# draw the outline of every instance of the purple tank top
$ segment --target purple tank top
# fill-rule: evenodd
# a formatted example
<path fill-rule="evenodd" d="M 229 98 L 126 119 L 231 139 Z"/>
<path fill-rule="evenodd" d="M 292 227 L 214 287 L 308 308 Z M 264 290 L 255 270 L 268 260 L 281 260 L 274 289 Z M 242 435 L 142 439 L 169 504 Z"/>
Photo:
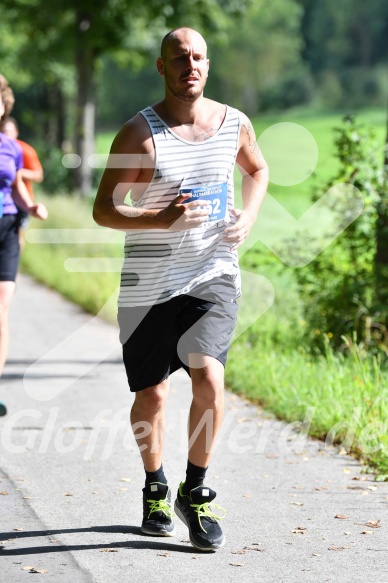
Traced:
<path fill-rule="evenodd" d="M 17 170 L 21 169 L 23 166 L 23 156 L 22 151 L 19 145 L 16 141 L 9 138 L 2 133 L 0 133 L 0 190 L 3 195 L 3 199 L 2 203 L 3 209 L 3 214 L 16 214 L 18 211 L 12 197 L 12 184 L 15 179 Z"/>

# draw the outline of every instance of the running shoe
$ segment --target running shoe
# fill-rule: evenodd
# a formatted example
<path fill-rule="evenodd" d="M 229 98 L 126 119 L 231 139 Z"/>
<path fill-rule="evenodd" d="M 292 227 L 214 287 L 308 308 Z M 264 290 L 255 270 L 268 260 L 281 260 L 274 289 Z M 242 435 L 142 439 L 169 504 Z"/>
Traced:
<path fill-rule="evenodd" d="M 175 528 L 172 521 L 173 513 L 171 507 L 171 492 L 167 485 L 158 482 L 154 482 L 143 488 L 143 519 L 141 527 L 141 531 L 145 534 L 156 536 L 173 536 L 175 533 Z"/>
<path fill-rule="evenodd" d="M 226 511 L 217 504 L 210 504 L 216 496 L 216 492 L 208 487 L 202 485 L 192 489 L 189 496 L 182 493 L 182 488 L 184 484 L 183 481 L 179 487 L 175 504 L 175 514 L 185 523 L 189 530 L 190 542 L 197 549 L 205 551 L 214 551 L 221 547 L 225 544 L 225 537 L 218 522 L 226 515 Z M 212 509 L 221 511 L 222 515 L 218 516 Z"/>

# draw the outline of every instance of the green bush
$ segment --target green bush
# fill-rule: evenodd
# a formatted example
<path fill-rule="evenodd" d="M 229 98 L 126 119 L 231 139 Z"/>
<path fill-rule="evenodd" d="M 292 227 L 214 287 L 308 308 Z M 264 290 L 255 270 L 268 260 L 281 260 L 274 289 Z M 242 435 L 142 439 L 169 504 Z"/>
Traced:
<path fill-rule="evenodd" d="M 324 336 L 331 338 L 336 347 L 343 345 L 343 336 L 357 339 L 366 350 L 378 351 L 382 348 L 388 355 L 388 346 L 386 322 L 386 310 L 382 310 L 378 302 L 380 283 L 376 261 L 378 218 L 384 198 L 384 177 L 382 156 L 377 155 L 383 150 L 376 141 L 373 131 L 360 125 L 351 117 L 345 117 L 341 127 L 335 129 L 334 143 L 340 167 L 338 174 L 322 188 L 317 198 L 335 184 L 342 183 L 352 184 L 362 192 L 364 209 L 361 215 L 327 248 L 312 262 L 307 266 L 295 271 L 300 295 L 305 306 L 306 335 L 311 343 L 322 348 Z M 347 210 L 348 200 L 339 193 L 335 206 L 337 221 L 336 227 L 340 226 L 342 218 Z M 293 242 L 298 249 L 298 240 Z"/>
<path fill-rule="evenodd" d="M 61 149 L 42 141 L 36 145 L 36 149 L 42 164 L 44 172 L 44 180 L 41 186 L 46 193 L 53 195 L 59 192 L 71 192 L 74 186 L 73 179 L 72 170 L 65 167 L 62 163 L 62 159 L 64 154 Z"/>

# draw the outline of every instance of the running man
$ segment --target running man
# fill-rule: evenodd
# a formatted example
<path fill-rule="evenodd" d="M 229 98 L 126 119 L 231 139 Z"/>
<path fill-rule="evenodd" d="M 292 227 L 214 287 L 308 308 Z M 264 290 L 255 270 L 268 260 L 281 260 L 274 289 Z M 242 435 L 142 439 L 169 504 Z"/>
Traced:
<path fill-rule="evenodd" d="M 186 478 L 179 486 L 175 503 L 175 513 L 188 527 L 192 545 L 198 549 L 212 551 L 224 545 L 225 538 L 218 521 L 219 507 L 212 503 L 217 493 L 204 484 L 214 442 L 223 417 L 224 367 L 236 320 L 240 283 L 237 249 L 246 239 L 254 223 L 268 184 L 268 168 L 257 145 L 253 128 L 248 118 L 237 110 L 204 97 L 203 93 L 209 70 L 206 42 L 198 32 L 189 28 L 179 28 L 168 33 L 163 39 L 156 69 L 164 79 L 165 95 L 163 100 L 141 111 L 123 126 L 114 140 L 109 161 L 101 180 L 94 206 L 94 218 L 99 225 L 126 231 L 125 256 L 121 279 L 118 315 L 124 362 L 130 388 L 135 394 L 131 415 L 131 423 L 140 451 L 146 474 L 143 496 L 143 519 L 141 530 L 148 535 L 170 536 L 174 534 L 171 492 L 162 465 L 164 411 L 171 373 L 183 367 L 191 376 L 193 394 L 189 417 L 189 445 Z M 233 176 L 236 161 L 242 174 L 243 210 L 235 209 Z M 124 204 L 130 190 L 131 205 Z M 208 432 L 209 423 L 212 429 L 210 444 Z"/>

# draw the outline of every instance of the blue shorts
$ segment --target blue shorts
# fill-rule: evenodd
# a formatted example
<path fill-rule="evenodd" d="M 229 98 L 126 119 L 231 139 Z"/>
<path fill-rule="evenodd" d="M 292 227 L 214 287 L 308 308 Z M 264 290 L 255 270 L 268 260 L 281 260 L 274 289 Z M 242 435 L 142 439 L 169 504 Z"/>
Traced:
<path fill-rule="evenodd" d="M 15 281 L 19 263 L 20 250 L 19 241 L 19 222 L 16 214 L 5 214 L 0 219 L 0 281 Z"/>
<path fill-rule="evenodd" d="M 194 353 L 208 355 L 217 359 L 225 366 L 226 360 L 237 318 L 237 295 L 234 276 L 224 275 L 197 286 L 187 294 L 174 297 L 168 301 L 150 306 L 128 307 L 119 307 L 118 318 L 120 329 L 120 340 L 123 346 L 123 359 L 131 392 L 135 392 L 160 383 L 176 370 L 183 368 L 190 374 L 188 355 Z"/>

